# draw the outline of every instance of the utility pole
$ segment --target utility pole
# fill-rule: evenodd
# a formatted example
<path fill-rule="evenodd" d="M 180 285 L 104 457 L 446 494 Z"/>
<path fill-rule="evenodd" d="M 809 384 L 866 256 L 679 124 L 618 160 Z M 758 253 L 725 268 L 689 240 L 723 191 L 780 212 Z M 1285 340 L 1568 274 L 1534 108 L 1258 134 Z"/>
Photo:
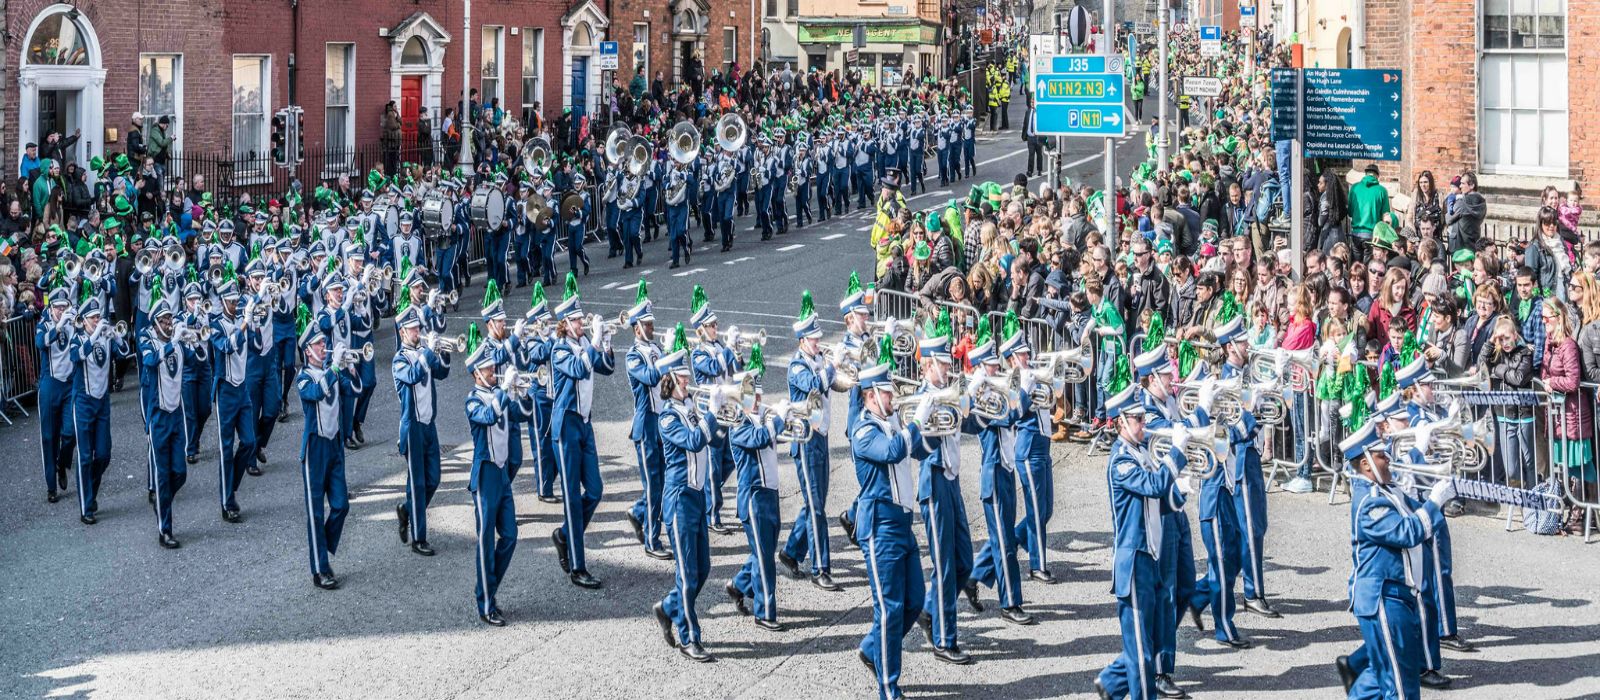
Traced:
<path fill-rule="evenodd" d="M 1061 180 L 1060 166 L 1064 143 L 1062 137 L 1058 135 L 1053 137 L 1054 143 L 1054 153 L 1049 156 L 1050 166 L 1049 184 L 1052 191 L 1059 189 Z M 1061 55 L 1065 51 L 1062 27 L 1062 15 L 1058 4 L 1057 11 L 1053 13 L 1053 27 L 1055 55 Z M 1034 95 L 1034 108 L 1036 111 L 1038 95 Z"/>
<path fill-rule="evenodd" d="M 1103 169 L 1104 173 L 1104 188 L 1102 198 L 1102 209 L 1104 216 L 1103 229 L 1106 233 L 1112 250 L 1118 250 L 1119 227 L 1113 225 L 1116 220 L 1115 202 L 1115 139 L 1108 137 L 1104 139 Z M 1104 5 L 1103 27 L 1104 41 L 1101 53 L 1107 57 L 1107 69 L 1110 68 L 1113 58 L 1117 56 L 1116 39 L 1117 34 L 1114 14 L 1115 0 L 1105 0 Z M 1118 110 L 1126 116 L 1126 92 L 1118 106 Z"/>
<path fill-rule="evenodd" d="M 1167 167 L 1168 157 L 1168 139 L 1173 130 L 1168 118 L 1168 91 L 1170 86 L 1168 68 L 1170 0 L 1159 0 L 1158 35 L 1159 86 L 1158 115 L 1158 122 L 1160 126 L 1160 139 L 1157 143 L 1157 171 L 1163 170 Z"/>
<path fill-rule="evenodd" d="M 469 171 L 474 168 L 473 150 L 472 145 L 473 127 L 470 112 L 469 86 L 470 82 L 471 11 L 471 0 L 463 0 L 462 61 L 461 110 L 456 121 L 461 125 L 462 137 L 458 165 Z"/>

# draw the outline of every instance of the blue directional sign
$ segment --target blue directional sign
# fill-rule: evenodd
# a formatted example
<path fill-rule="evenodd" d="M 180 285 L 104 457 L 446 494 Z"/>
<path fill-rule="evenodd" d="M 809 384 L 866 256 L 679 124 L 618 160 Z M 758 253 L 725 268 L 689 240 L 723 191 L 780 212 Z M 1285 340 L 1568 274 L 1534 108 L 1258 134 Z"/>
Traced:
<path fill-rule="evenodd" d="M 1253 6 L 1240 6 L 1240 15 L 1242 19 L 1247 18 L 1253 18 L 1256 14 L 1256 8 Z"/>
<path fill-rule="evenodd" d="M 1098 104 L 1123 104 L 1125 77 L 1119 73 L 1095 73 L 1071 74 L 1049 73 L 1036 76 L 1034 86 L 1035 102 L 1041 104 L 1089 103 Z"/>
<path fill-rule="evenodd" d="M 1121 72 L 1124 59 L 1121 55 L 1108 56 L 1099 54 L 1070 55 L 1052 56 L 1051 65 L 1051 71 L 1055 73 L 1089 73 L 1093 74 Z"/>
<path fill-rule="evenodd" d="M 1308 157 L 1347 159 L 1400 160 L 1402 154 L 1403 106 L 1402 72 L 1398 70 L 1372 69 L 1304 69 L 1304 151 Z M 1297 111 L 1295 69 L 1275 69 L 1272 73 L 1273 138 L 1280 141 L 1294 138 Z"/>
<path fill-rule="evenodd" d="M 1221 27 L 1217 25 L 1203 25 L 1199 27 L 1199 37 L 1201 41 L 1221 41 Z"/>
<path fill-rule="evenodd" d="M 1035 108 L 1037 120 L 1037 133 L 1044 135 L 1119 137 L 1125 135 L 1125 125 L 1122 105 L 1052 104 L 1037 104 Z"/>

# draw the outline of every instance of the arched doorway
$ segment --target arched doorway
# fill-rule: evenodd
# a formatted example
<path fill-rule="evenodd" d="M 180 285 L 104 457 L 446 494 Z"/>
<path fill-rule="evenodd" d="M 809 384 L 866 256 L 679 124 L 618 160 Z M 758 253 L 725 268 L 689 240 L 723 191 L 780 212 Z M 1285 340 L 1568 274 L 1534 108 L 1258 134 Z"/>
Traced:
<path fill-rule="evenodd" d="M 1353 67 L 1353 52 L 1352 31 L 1349 27 L 1344 27 L 1339 33 L 1336 40 L 1335 60 L 1338 68 L 1343 69 Z"/>
<path fill-rule="evenodd" d="M 701 0 L 691 0 L 681 3 L 673 17 L 671 26 L 672 32 L 674 71 L 673 77 L 681 84 L 688 84 L 688 72 L 691 65 L 698 62 L 701 79 L 707 75 L 704 42 L 708 26 L 709 6 Z"/>
<path fill-rule="evenodd" d="M 19 106 L 18 151 L 28 143 L 43 143 L 51 132 L 69 137 L 76 133 L 81 136 L 69 155 L 79 163 L 87 163 L 88 157 L 104 153 L 104 133 L 103 94 L 105 75 L 98 38 L 90 22 L 75 6 L 56 3 L 44 9 L 31 22 L 18 60 Z"/>
<path fill-rule="evenodd" d="M 428 13 L 418 11 L 392 29 L 389 37 L 391 54 L 390 81 L 390 99 L 395 101 L 400 112 L 402 124 L 403 142 L 409 144 L 417 143 L 420 109 L 426 107 L 429 112 L 429 131 L 434 143 L 438 142 L 437 132 L 442 120 L 441 107 L 443 59 L 452 37 Z"/>
<path fill-rule="evenodd" d="M 564 102 L 575 118 L 594 114 L 599 104 L 601 78 L 596 59 L 599 38 L 609 26 L 609 22 L 594 0 L 586 0 L 566 14 L 562 20 L 564 44 L 563 49 L 563 61 L 566 67 L 563 83 Z"/>

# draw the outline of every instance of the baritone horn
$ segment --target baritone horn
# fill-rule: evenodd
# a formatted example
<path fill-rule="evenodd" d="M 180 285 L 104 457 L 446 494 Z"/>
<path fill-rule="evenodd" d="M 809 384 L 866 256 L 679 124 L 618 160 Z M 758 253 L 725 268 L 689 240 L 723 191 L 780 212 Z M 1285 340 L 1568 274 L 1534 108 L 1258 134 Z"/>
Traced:
<path fill-rule="evenodd" d="M 919 404 L 923 401 L 929 401 L 933 407 L 920 432 L 925 437 L 942 437 L 952 435 L 959 431 L 962 417 L 960 387 L 953 384 L 942 389 L 926 393 L 921 393 L 895 398 L 894 403 L 896 408 L 912 404 Z"/>
<path fill-rule="evenodd" d="M 1080 347 L 1040 354 L 1034 357 L 1032 361 L 1033 366 L 1048 368 L 1055 380 L 1068 384 L 1078 384 L 1088 380 L 1091 360 L 1086 348 Z"/>
<path fill-rule="evenodd" d="M 982 375 L 972 377 L 969 389 L 970 406 L 969 411 L 971 415 L 990 422 L 1002 420 L 1008 416 L 1011 408 L 1009 394 L 1001 382 L 994 377 Z"/>
<path fill-rule="evenodd" d="M 1167 459 L 1179 435 L 1186 436 L 1181 450 L 1186 462 L 1181 475 L 1203 481 L 1215 474 L 1219 463 L 1213 448 L 1214 429 L 1208 428 L 1191 428 L 1184 426 L 1176 426 L 1168 428 L 1148 428 L 1150 453 L 1157 459 Z"/>
<path fill-rule="evenodd" d="M 783 443 L 804 442 L 809 440 L 813 434 L 812 415 L 822 408 L 822 398 L 816 393 L 810 393 L 804 402 L 783 401 L 770 406 L 772 410 L 783 417 L 783 430 L 773 436 L 774 442 Z"/>

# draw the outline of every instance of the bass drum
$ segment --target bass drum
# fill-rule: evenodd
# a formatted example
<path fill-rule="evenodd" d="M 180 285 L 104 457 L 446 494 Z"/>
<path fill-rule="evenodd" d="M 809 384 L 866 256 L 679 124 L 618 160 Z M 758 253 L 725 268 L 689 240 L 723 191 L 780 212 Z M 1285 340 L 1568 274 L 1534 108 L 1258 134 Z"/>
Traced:
<path fill-rule="evenodd" d="M 474 191 L 470 201 L 469 208 L 471 221 L 475 227 L 493 230 L 500 228 L 505 219 L 506 201 L 504 193 L 500 190 L 490 185 L 485 185 Z"/>
<path fill-rule="evenodd" d="M 374 206 L 373 210 L 384 227 L 387 236 L 399 236 L 399 231 L 400 214 L 402 209 L 397 196 L 391 195 L 384 195 Z"/>
<path fill-rule="evenodd" d="M 431 238 L 442 237 L 445 233 L 450 221 L 450 208 L 446 199 L 441 195 L 433 194 L 423 200 L 420 210 L 420 221 L 422 229 L 427 236 Z"/>

